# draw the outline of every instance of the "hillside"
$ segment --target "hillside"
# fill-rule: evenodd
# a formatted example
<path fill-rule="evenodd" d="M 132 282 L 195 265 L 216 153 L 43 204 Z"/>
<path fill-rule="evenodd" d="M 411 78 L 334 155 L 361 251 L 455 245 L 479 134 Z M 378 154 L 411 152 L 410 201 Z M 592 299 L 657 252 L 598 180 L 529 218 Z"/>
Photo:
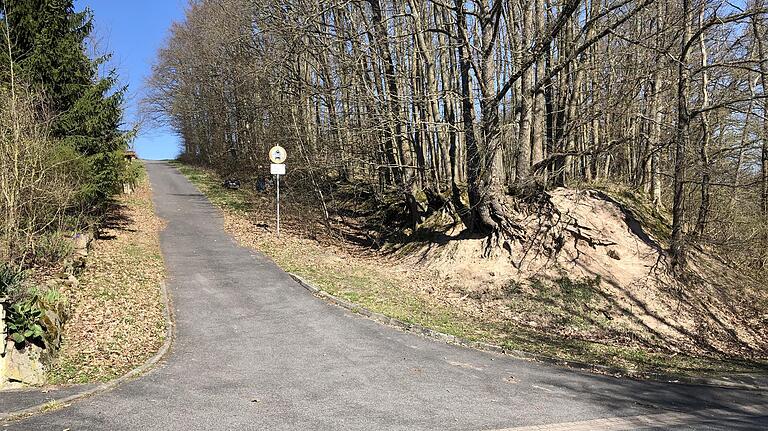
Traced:
<path fill-rule="evenodd" d="M 283 147 L 285 194 L 286 234 L 270 252 L 280 263 L 324 279 L 328 288 L 396 313 L 397 295 L 425 305 L 416 319 L 443 321 L 450 330 L 514 348 L 654 367 L 654 360 L 669 363 L 692 354 L 705 369 L 715 362 L 765 358 L 764 269 L 768 267 L 768 81 L 765 10 L 756 3 L 737 8 L 721 3 L 617 2 L 599 10 L 590 2 L 573 2 L 549 8 L 525 1 L 514 7 L 500 2 L 403 2 L 383 0 L 358 3 L 283 5 L 248 2 L 202 3 L 190 7 L 159 53 L 144 100 L 148 111 L 178 132 L 180 159 L 241 182 L 244 189 L 269 189 L 269 148 Z M 306 257 L 326 272 L 345 271 L 325 264 L 341 251 L 345 265 L 356 255 L 398 286 L 396 296 L 317 269 L 294 257 L 316 242 L 321 257 Z M 234 205 L 257 225 L 239 227 L 260 250 L 270 247 L 271 196 L 243 194 Z M 295 249 L 283 244 L 292 234 L 304 246 Z M 232 40 L 249 40 L 254 44 L 231 50 Z M 437 319 L 435 306 L 457 318 Z"/>
<path fill-rule="evenodd" d="M 688 271 L 682 279 L 674 277 L 660 232 L 653 231 L 664 226 L 663 220 L 653 216 L 602 191 L 559 188 L 548 194 L 544 210 L 530 212 L 519 220 L 525 228 L 525 239 L 504 248 L 497 248 L 489 255 L 486 247 L 487 239 L 462 238 L 461 226 L 442 225 L 420 242 L 399 244 L 391 249 L 401 259 L 435 273 L 446 282 L 433 294 L 447 298 L 454 306 L 473 309 L 478 313 L 491 313 L 520 325 L 570 338 L 686 354 L 758 359 L 768 355 L 768 289 L 746 271 L 701 248 L 691 252 Z M 520 304 L 520 297 L 528 298 L 533 304 Z M 434 243 L 435 235 L 447 235 Z M 656 222 L 650 227 L 642 219 Z"/>
<path fill-rule="evenodd" d="M 759 280 L 701 248 L 690 251 L 690 271 L 683 282 L 672 276 L 664 241 L 665 220 L 654 215 L 630 194 L 591 190 L 555 189 L 539 202 L 521 209 L 518 223 L 526 228 L 522 239 L 506 246 L 487 248 L 488 239 L 469 236 L 447 210 L 434 212 L 415 231 L 404 234 L 389 219 L 397 220 L 398 206 L 386 199 L 364 199 L 359 187 L 338 187 L 335 201 L 340 207 L 331 218 L 329 232 L 313 197 L 289 186 L 283 193 L 284 234 L 276 239 L 273 229 L 273 195 L 245 189 L 225 190 L 213 172 L 184 165 L 182 169 L 214 202 L 224 208 L 228 230 L 242 243 L 270 255 L 283 268 L 303 276 L 330 293 L 391 316 L 456 335 L 571 361 L 575 360 L 616 366 L 631 374 L 664 371 L 692 374 L 764 370 L 768 356 L 767 319 L 768 292 Z"/>

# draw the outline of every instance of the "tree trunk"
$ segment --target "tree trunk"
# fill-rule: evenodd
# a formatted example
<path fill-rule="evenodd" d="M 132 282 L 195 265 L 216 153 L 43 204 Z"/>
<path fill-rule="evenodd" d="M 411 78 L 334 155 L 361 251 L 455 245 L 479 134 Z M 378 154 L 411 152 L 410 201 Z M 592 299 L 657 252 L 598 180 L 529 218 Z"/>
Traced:
<path fill-rule="evenodd" d="M 710 127 L 708 114 L 705 112 L 701 114 L 702 135 L 699 148 L 699 154 L 702 172 L 701 177 L 700 188 L 701 200 L 695 230 L 697 236 L 702 237 L 709 217 L 710 207 L 710 197 L 711 165 L 709 155 Z M 704 32 L 701 32 L 699 36 L 699 47 L 701 56 L 702 76 L 701 88 L 702 100 L 702 107 L 708 106 L 710 102 L 709 93 L 709 79 L 706 67 L 708 63 L 708 52 L 706 46 Z M 700 15 L 700 23 L 704 22 L 704 9 L 702 8 Z"/>
<path fill-rule="evenodd" d="M 762 224 L 762 229 L 760 266 L 764 267 L 768 265 L 768 98 L 764 97 L 762 103 L 763 107 L 763 114 L 762 123 L 763 127 L 761 151 L 761 180 L 760 180 Z M 755 41 L 758 51 L 760 83 L 765 97 L 768 90 L 768 53 L 765 46 L 765 37 L 768 32 L 758 21 L 761 16 L 757 15 L 752 17 L 752 25 Z"/>
<path fill-rule="evenodd" d="M 516 183 L 521 184 L 528 181 L 530 174 L 530 170 L 532 163 L 531 140 L 533 117 L 533 104 L 534 72 L 533 68 L 529 68 L 523 72 L 520 81 L 520 122 L 518 138 L 518 157 L 516 167 Z M 533 28 L 533 7 L 524 0 L 521 0 L 522 14 L 522 23 L 521 27 L 519 47 L 524 47 L 529 46 Z M 518 67 L 521 67 L 525 57 L 525 50 L 518 54 Z"/>
<path fill-rule="evenodd" d="M 469 72 L 471 65 L 470 46 L 466 28 L 467 23 L 461 0 L 456 0 L 460 37 L 459 50 L 461 65 L 462 108 L 467 151 L 466 158 L 468 173 L 468 194 L 471 211 L 470 231 L 499 239 L 503 233 L 511 235 L 512 231 L 501 203 L 503 182 L 499 175 L 503 172 L 500 147 L 498 103 L 495 82 L 495 63 L 493 55 L 497 35 L 496 28 L 502 9 L 502 3 L 496 2 L 489 8 L 481 7 L 479 20 L 481 35 L 479 78 L 481 98 L 480 105 L 482 117 L 481 126 L 484 154 L 480 153 L 474 131 L 471 114 L 473 107 L 472 95 L 469 89 Z"/>
<path fill-rule="evenodd" d="M 686 149 L 689 138 L 690 117 L 688 110 L 688 100 L 690 73 L 688 66 L 688 44 L 691 37 L 691 18 L 690 0 L 682 0 L 683 6 L 684 31 L 681 40 L 681 50 L 678 59 L 677 102 L 677 117 L 674 141 L 675 154 L 673 180 L 673 221 L 670 251 L 672 258 L 672 267 L 677 272 L 685 268 L 685 236 L 684 232 L 685 214 L 685 186 L 686 164 Z"/>
<path fill-rule="evenodd" d="M 649 186 L 650 198 L 655 211 L 659 211 L 661 206 L 661 192 L 660 161 L 659 153 L 662 151 L 661 132 L 661 126 L 663 119 L 663 112 L 661 106 L 661 72 L 657 70 L 654 72 L 652 88 L 653 93 L 651 107 L 651 126 L 649 148 L 651 155 Z"/>
<path fill-rule="evenodd" d="M 402 98 L 397 79 L 395 64 L 390 50 L 386 24 L 382 14 L 380 0 L 368 0 L 372 10 L 372 15 L 377 44 L 380 49 L 385 69 L 385 79 L 388 91 L 389 119 L 393 126 L 395 145 L 400 155 L 401 187 L 409 213 L 411 227 L 415 228 L 421 221 L 422 209 L 416 197 L 417 191 L 414 164 L 410 144 L 404 137 L 401 100 Z"/>

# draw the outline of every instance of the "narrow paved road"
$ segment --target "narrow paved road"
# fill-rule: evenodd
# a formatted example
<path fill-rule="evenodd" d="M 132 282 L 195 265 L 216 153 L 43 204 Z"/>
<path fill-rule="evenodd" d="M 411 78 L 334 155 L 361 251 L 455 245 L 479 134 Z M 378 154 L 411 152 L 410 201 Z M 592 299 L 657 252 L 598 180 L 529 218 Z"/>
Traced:
<path fill-rule="evenodd" d="M 183 176 L 164 162 L 147 163 L 158 214 L 169 222 L 161 238 L 177 325 L 176 339 L 168 359 L 149 374 L 64 409 L 11 424 L 6 429 L 33 430 L 355 430 L 509 430 L 708 429 L 726 430 L 768 429 L 768 399 L 760 393 L 620 380 L 547 366 L 445 344 L 385 327 L 315 298 L 265 257 L 238 246 L 223 230 L 219 213 Z"/>

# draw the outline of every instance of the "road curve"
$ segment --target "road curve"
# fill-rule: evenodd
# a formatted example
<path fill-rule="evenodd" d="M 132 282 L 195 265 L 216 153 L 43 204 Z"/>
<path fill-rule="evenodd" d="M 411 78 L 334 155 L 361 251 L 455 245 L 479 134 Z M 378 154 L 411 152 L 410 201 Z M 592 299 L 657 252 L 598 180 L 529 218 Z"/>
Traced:
<path fill-rule="evenodd" d="M 386 327 L 315 298 L 265 257 L 240 246 L 223 230 L 220 214 L 195 187 L 166 162 L 147 162 L 157 213 L 169 223 L 161 238 L 176 323 L 176 339 L 169 355 L 156 369 L 111 391 L 75 403 L 69 407 L 9 424 L 6 429 L 31 430 L 359 430 L 689 429 L 768 429 L 768 400 L 765 393 L 622 380 L 548 366 L 446 344 Z"/>

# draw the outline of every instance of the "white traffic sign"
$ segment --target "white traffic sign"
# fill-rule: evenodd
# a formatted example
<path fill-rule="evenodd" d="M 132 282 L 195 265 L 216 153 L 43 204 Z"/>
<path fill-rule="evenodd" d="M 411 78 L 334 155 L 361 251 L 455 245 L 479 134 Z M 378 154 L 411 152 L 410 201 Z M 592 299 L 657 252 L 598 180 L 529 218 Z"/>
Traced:
<path fill-rule="evenodd" d="M 286 171 L 286 165 L 284 164 L 280 164 L 272 163 L 270 167 L 271 167 L 271 174 L 274 175 L 285 175 Z"/>
<path fill-rule="evenodd" d="M 283 164 L 287 157 L 287 151 L 282 147 L 278 145 L 270 148 L 269 156 L 272 163 L 270 167 L 271 174 L 275 176 L 276 184 L 276 228 L 277 236 L 280 237 L 280 176 L 286 174 L 286 166 Z"/>
<path fill-rule="evenodd" d="M 275 164 L 283 164 L 287 157 L 287 153 L 285 149 L 278 145 L 271 148 L 269 154 L 270 160 Z"/>

